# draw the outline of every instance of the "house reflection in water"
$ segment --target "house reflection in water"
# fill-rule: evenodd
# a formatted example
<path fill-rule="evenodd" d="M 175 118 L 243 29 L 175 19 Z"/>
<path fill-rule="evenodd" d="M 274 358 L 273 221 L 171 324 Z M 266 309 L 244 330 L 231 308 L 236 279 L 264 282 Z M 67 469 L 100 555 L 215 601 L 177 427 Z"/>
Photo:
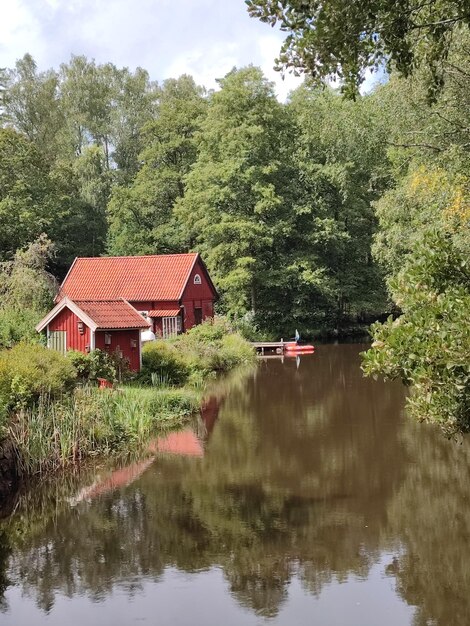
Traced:
<path fill-rule="evenodd" d="M 159 437 L 151 441 L 147 450 L 152 456 L 146 459 L 114 470 L 104 476 L 98 476 L 92 484 L 81 489 L 77 495 L 70 500 L 71 504 L 75 505 L 82 501 L 88 501 L 120 488 L 125 487 L 137 480 L 156 460 L 156 455 L 163 453 L 172 454 L 188 457 L 197 457 L 202 458 L 204 454 L 204 445 L 208 439 L 216 423 L 221 405 L 221 399 L 215 396 L 211 396 L 206 399 L 201 407 L 200 418 L 194 426 L 189 426 L 182 430 L 171 432 L 167 435 Z"/>

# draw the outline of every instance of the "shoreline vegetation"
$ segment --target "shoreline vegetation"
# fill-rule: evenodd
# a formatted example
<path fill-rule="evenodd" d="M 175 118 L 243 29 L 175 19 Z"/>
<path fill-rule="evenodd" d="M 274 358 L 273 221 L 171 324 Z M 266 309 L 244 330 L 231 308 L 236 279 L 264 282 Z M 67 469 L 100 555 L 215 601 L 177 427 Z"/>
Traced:
<path fill-rule="evenodd" d="M 144 345 L 142 372 L 133 376 L 113 357 L 98 350 L 88 355 L 71 352 L 64 356 L 37 344 L 21 343 L 0 353 L 0 425 L 3 437 L 12 440 L 18 455 L 18 469 L 25 476 L 40 474 L 79 464 L 89 457 L 141 450 L 153 435 L 170 430 L 181 425 L 200 408 L 206 385 L 220 375 L 238 367 L 254 363 L 256 357 L 251 345 L 223 318 L 215 318 L 213 322 L 206 322 L 171 340 L 160 340 Z M 100 376 L 115 382 L 113 389 L 98 389 L 95 383 Z M 122 381 L 116 382 L 119 373 Z"/>

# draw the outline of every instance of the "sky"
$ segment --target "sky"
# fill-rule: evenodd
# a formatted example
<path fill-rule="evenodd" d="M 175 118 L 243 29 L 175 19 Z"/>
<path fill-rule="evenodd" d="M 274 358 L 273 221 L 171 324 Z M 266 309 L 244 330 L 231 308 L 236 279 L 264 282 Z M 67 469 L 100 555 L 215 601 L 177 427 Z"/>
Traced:
<path fill-rule="evenodd" d="M 16 60 L 28 52 L 34 57 L 40 70 L 55 68 L 75 55 L 83 54 L 99 63 L 111 62 L 120 67 L 129 67 L 132 71 L 138 66 L 145 68 L 152 79 L 158 81 L 188 73 L 208 89 L 217 87 L 216 79 L 222 77 L 235 66 L 241 67 L 251 63 L 260 66 L 267 77 L 275 82 L 278 98 L 283 102 L 289 91 L 300 85 L 301 79 L 288 74 L 284 80 L 273 70 L 274 60 L 278 53 L 284 37 L 283 33 L 249 16 L 243 0 L 3 0 L 0 24 L 0 67 L 13 67 Z"/>

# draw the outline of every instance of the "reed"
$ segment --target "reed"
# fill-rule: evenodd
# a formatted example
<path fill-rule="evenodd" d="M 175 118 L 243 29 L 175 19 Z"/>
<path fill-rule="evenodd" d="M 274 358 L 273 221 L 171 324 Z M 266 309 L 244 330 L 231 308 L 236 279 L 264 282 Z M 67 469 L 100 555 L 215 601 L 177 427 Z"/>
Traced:
<path fill-rule="evenodd" d="M 18 411 L 9 426 L 10 435 L 18 450 L 23 472 L 29 475 L 41 473 L 76 464 L 88 457 L 98 454 L 103 455 L 119 452 L 130 452 L 143 446 L 155 432 L 170 429 L 180 424 L 200 407 L 200 396 L 195 390 L 179 389 L 127 387 L 115 390 L 104 390 L 88 387 L 54 400 L 43 394 L 33 406 Z"/>

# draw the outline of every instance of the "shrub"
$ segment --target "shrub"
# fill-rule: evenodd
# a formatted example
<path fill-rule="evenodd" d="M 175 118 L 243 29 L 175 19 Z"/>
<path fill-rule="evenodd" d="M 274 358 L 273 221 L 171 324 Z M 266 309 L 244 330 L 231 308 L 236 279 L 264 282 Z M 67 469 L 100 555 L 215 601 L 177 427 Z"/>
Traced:
<path fill-rule="evenodd" d="M 193 328 L 186 333 L 168 341 L 160 340 L 147 344 L 143 350 L 143 368 L 139 378 L 140 382 L 147 384 L 161 384 L 177 385 L 188 382 L 195 387 L 201 387 L 207 378 L 214 377 L 217 373 L 227 371 L 235 367 L 255 360 L 255 354 L 253 349 L 241 335 L 234 333 L 231 325 L 226 318 L 219 317 L 214 320 L 209 320 Z"/>
<path fill-rule="evenodd" d="M 9 348 L 21 341 L 29 341 L 35 343 L 41 342 L 42 338 L 35 330 L 35 326 L 42 316 L 40 312 L 30 309 L 25 308 L 3 307 L 0 310 L 0 348 Z"/>
<path fill-rule="evenodd" d="M 95 381 L 99 378 L 104 378 L 108 380 L 117 380 L 118 367 L 114 356 L 106 352 L 97 349 L 87 354 L 72 350 L 66 353 L 72 363 L 77 373 L 78 378 L 84 382 Z"/>
<path fill-rule="evenodd" d="M 56 396 L 71 389 L 76 378 L 76 372 L 70 360 L 56 351 L 50 350 L 41 345 L 20 343 L 10 350 L 6 350 L 0 353 L 0 405 L 4 414 L 10 410 L 24 407 L 31 404 L 42 395 Z"/>
<path fill-rule="evenodd" d="M 156 375 L 163 381 L 171 385 L 179 385 L 184 383 L 187 379 L 189 375 L 188 367 L 182 354 L 176 349 L 174 345 L 166 341 L 160 340 L 144 344 L 142 352 L 142 370 L 138 377 L 140 382 L 147 384 L 152 384 L 152 374 Z"/>

